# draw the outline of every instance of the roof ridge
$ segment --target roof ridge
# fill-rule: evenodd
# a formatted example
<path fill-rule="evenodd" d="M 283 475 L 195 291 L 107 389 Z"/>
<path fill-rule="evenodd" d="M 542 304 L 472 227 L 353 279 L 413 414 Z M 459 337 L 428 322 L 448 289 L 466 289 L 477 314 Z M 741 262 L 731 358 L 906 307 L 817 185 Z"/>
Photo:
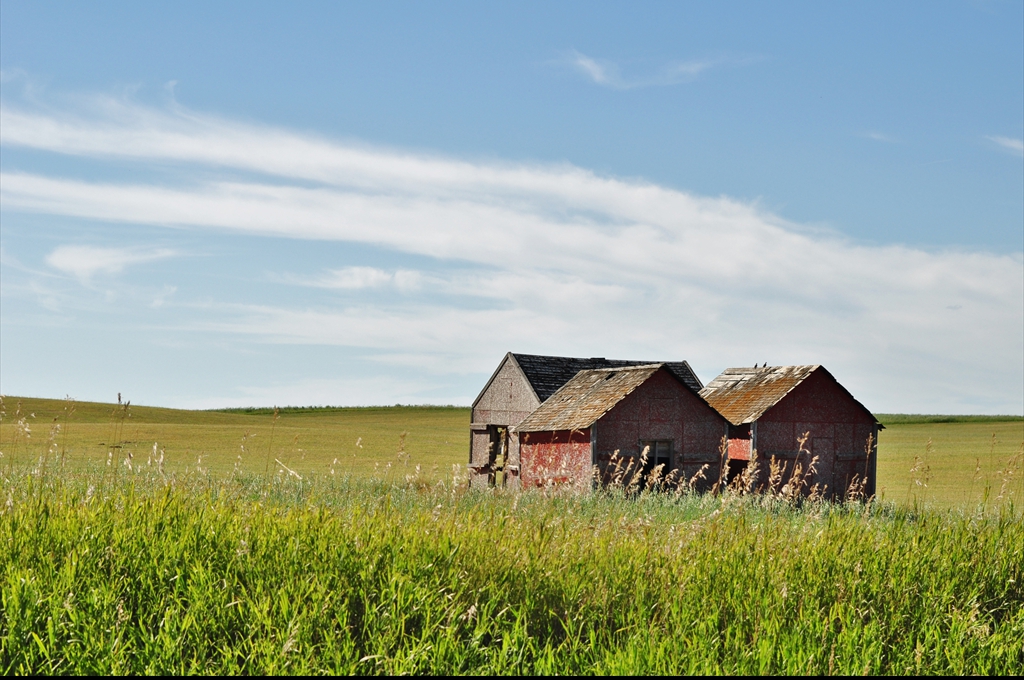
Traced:
<path fill-rule="evenodd" d="M 635 370 L 642 370 L 649 369 L 653 367 L 660 367 L 665 365 L 665 362 L 655 362 L 653 363 L 623 366 L 618 366 L 602 367 L 590 369 L 583 369 L 577 373 L 596 372 L 606 371 L 615 372 Z"/>

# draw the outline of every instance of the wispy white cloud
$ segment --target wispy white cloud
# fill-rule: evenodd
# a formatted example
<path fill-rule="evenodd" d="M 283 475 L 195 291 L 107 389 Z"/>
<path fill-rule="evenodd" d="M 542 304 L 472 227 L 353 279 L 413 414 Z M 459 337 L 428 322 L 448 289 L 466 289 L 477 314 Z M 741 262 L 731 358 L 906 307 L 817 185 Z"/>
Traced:
<path fill-rule="evenodd" d="M 892 136 L 876 131 L 867 131 L 861 134 L 862 137 L 876 141 L 888 143 L 899 143 L 900 140 Z"/>
<path fill-rule="evenodd" d="M 181 175 L 149 184 L 5 171 L 0 178 L 0 199 L 5 209 L 123 223 L 367 244 L 388 252 L 431 258 L 436 270 L 428 274 L 401 267 L 350 267 L 281 279 L 288 283 L 353 292 L 372 290 L 418 291 L 418 299 L 395 298 L 375 305 L 319 306 L 313 303 L 213 307 L 208 319 L 198 311 L 189 328 L 279 343 L 371 348 L 382 357 L 483 371 L 505 350 L 647 358 L 686 357 L 704 372 L 747 361 L 824 362 L 873 407 L 912 403 L 921 408 L 945 408 L 936 399 L 997 399 L 1018 409 L 1024 370 L 1024 255 L 928 250 L 897 246 L 868 246 L 802 228 L 753 204 L 722 197 L 708 198 L 642 181 L 627 181 L 568 166 L 487 163 L 372 148 L 178 110 L 159 110 L 121 101 L 100 100 L 87 109 L 54 113 L 3 104 L 0 137 L 2 144 L 90 158 L 181 165 Z M 62 269 L 82 278 L 129 265 L 128 255 L 58 257 Z"/>
<path fill-rule="evenodd" d="M 615 89 L 623 90 L 655 86 L 666 86 L 691 81 L 705 71 L 715 67 L 727 65 L 738 65 L 753 62 L 753 58 L 723 58 L 681 61 L 671 61 L 645 73 L 628 76 L 623 75 L 621 66 L 613 61 L 594 58 L 574 50 L 568 54 L 564 62 L 574 70 L 596 84 Z"/>
<path fill-rule="evenodd" d="M 119 273 L 127 266 L 171 257 L 177 254 L 171 249 L 154 249 L 146 250 L 131 248 L 117 248 L 82 245 L 64 245 L 56 248 L 46 258 L 47 265 L 83 280 L 89 280 L 98 273 L 111 274 Z"/>
<path fill-rule="evenodd" d="M 1005 150 L 1009 151 L 1017 155 L 1024 155 L 1024 140 L 1020 139 L 998 136 L 989 136 L 986 138 L 995 143 Z"/>
<path fill-rule="evenodd" d="M 578 52 L 574 52 L 571 58 L 571 63 L 583 74 L 589 78 L 595 83 L 603 85 L 612 85 L 620 81 L 616 65 L 606 62 L 600 63 L 592 58 Z"/>
<path fill-rule="evenodd" d="M 333 269 L 313 277 L 288 275 L 277 277 L 280 281 L 291 284 L 331 290 L 353 291 L 391 287 L 403 291 L 411 291 L 419 289 L 423 277 L 420 272 L 406 270 L 388 271 L 373 267 L 353 266 L 340 269 Z"/>

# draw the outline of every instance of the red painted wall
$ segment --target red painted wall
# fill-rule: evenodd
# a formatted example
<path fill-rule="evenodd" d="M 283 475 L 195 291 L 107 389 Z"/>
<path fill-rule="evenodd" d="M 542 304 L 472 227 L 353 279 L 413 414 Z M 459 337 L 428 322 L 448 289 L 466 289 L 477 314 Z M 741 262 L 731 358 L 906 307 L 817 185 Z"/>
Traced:
<path fill-rule="evenodd" d="M 673 464 L 686 479 L 693 477 L 704 465 L 709 465 L 703 475 L 712 482 L 718 478 L 720 459 L 719 448 L 726 431 L 726 420 L 699 397 L 682 385 L 664 367 L 616 405 L 595 424 L 597 463 L 603 473 L 607 471 L 612 452 L 618 451 L 620 456 L 639 456 L 641 451 L 640 442 L 646 440 L 672 440 Z"/>
<path fill-rule="evenodd" d="M 588 429 L 581 431 L 530 432 L 520 434 L 520 478 L 522 488 L 542 487 L 556 485 L 572 485 L 582 489 L 590 487 L 592 477 L 591 452 L 591 433 Z"/>
<path fill-rule="evenodd" d="M 728 439 L 728 456 L 730 460 L 750 461 L 751 452 L 751 427 L 749 423 L 742 425 L 730 425 Z"/>
<path fill-rule="evenodd" d="M 807 482 L 829 488 L 829 494 L 844 495 L 854 474 L 869 477 L 867 494 L 874 494 L 877 431 L 874 418 L 863 409 L 824 371 L 819 369 L 761 417 L 754 425 L 753 439 L 759 460 L 767 460 L 774 456 L 778 459 L 787 461 L 791 469 L 797 459 L 805 469 L 813 456 L 818 456 L 817 473 Z M 810 453 L 797 456 L 799 449 L 798 437 L 809 432 L 805 447 Z M 864 453 L 870 436 L 874 443 L 869 457 Z"/>

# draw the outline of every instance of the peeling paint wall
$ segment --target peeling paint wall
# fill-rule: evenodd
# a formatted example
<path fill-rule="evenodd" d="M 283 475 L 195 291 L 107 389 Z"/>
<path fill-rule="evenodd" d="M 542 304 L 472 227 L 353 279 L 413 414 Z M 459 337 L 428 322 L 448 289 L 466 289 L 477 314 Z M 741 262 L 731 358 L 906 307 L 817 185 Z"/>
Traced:
<path fill-rule="evenodd" d="M 591 488 L 592 467 L 591 434 L 590 429 L 578 431 L 532 432 L 520 434 L 521 472 L 521 483 L 523 488 L 570 485 L 582 490 Z"/>

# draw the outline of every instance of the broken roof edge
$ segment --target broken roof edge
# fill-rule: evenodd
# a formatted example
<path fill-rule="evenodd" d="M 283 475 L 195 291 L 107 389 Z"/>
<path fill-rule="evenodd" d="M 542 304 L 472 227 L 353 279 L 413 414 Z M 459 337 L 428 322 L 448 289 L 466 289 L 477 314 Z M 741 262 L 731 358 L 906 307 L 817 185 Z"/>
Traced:
<path fill-rule="evenodd" d="M 536 391 L 534 386 L 517 360 L 514 353 L 509 350 L 503 358 L 471 405 L 471 410 L 476 408 L 479 402 L 483 397 L 491 386 L 497 376 L 510 359 L 518 371 L 526 378 L 525 382 L 529 387 L 533 396 L 537 399 L 538 403 L 543 403 Z"/>
<path fill-rule="evenodd" d="M 683 360 L 678 362 L 664 362 L 667 364 L 675 363 L 679 363 L 685 365 L 687 369 L 696 381 L 699 387 L 696 391 L 699 395 L 699 391 L 703 389 L 705 386 L 703 382 L 693 369 L 687 360 Z M 689 389 L 694 390 L 690 385 L 686 385 Z"/>
<path fill-rule="evenodd" d="M 742 420 L 735 422 L 730 419 L 716 407 L 705 397 L 701 396 L 711 407 L 730 423 L 736 426 L 750 424 L 758 420 L 774 408 L 809 378 L 820 370 L 824 372 L 840 390 L 871 418 L 880 429 L 885 429 L 872 412 L 858 400 L 821 364 L 806 365 L 773 366 L 767 368 L 805 368 L 810 369 L 805 376 L 797 381 L 769 405 Z M 745 367 L 731 367 L 725 369 L 704 388 L 702 392 L 708 389 L 717 379 L 730 373 L 735 374 L 760 369 Z"/>
<path fill-rule="evenodd" d="M 677 361 L 620 359 L 610 359 L 603 357 L 576 357 L 532 354 L 511 352 L 541 401 L 551 396 L 580 370 L 654 364 L 658 363 L 663 364 L 681 379 L 688 389 L 697 393 L 705 386 L 686 359 Z M 557 385 L 552 384 L 552 371 L 564 374 L 558 376 Z M 564 372 L 571 367 L 566 364 L 573 364 L 571 372 Z M 546 393 L 546 397 L 541 397 L 542 393 Z"/>
<path fill-rule="evenodd" d="M 756 408 L 745 413 L 743 418 L 735 421 L 725 414 L 730 408 L 746 390 L 737 388 L 748 383 L 749 379 L 739 380 L 727 386 L 711 387 L 718 381 L 729 376 L 755 376 L 766 369 L 762 367 L 729 367 L 721 371 L 701 392 L 707 392 L 707 396 L 701 395 L 709 405 L 734 426 L 747 425 L 757 421 L 782 401 L 818 369 L 822 366 L 814 363 L 813 365 L 791 365 L 766 367 L 774 371 L 778 369 L 806 369 L 805 375 L 799 378 L 787 389 L 766 406 Z M 723 394 L 736 393 L 728 403 L 713 404 L 711 399 L 716 392 Z M 777 379 L 770 382 L 776 383 Z"/>
<path fill-rule="evenodd" d="M 590 428 L 659 370 L 664 370 L 686 389 L 692 390 L 682 379 L 666 367 L 664 363 L 655 363 L 618 367 L 605 367 L 594 369 L 584 369 L 577 372 L 575 376 L 557 390 L 531 414 L 512 430 L 516 432 L 579 431 Z M 581 379 L 588 374 L 616 373 L 639 370 L 646 370 L 651 371 L 645 378 L 629 387 L 616 398 L 591 420 L 584 424 L 577 423 L 572 427 L 551 427 L 550 422 L 554 416 L 548 419 L 544 427 L 528 425 L 530 420 L 548 404 L 555 404 L 558 393 L 574 388 L 573 382 Z M 588 396 L 601 383 L 595 383 L 582 397 Z M 567 410 L 572 402 L 562 405 L 563 410 Z"/>

